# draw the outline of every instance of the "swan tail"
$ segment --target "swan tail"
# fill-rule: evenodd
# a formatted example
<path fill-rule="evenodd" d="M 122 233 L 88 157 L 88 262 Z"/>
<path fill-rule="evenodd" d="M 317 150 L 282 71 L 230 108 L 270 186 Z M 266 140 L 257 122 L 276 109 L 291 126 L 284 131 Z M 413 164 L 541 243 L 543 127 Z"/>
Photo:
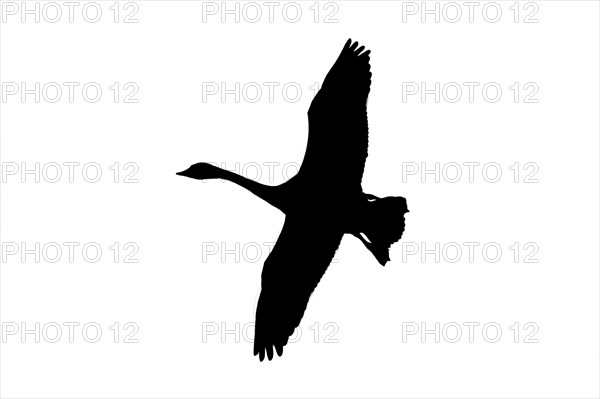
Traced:
<path fill-rule="evenodd" d="M 391 197 L 379 198 L 367 194 L 368 201 L 366 208 L 365 216 L 361 233 L 358 237 L 373 254 L 383 267 L 390 260 L 389 253 L 390 246 L 401 238 L 405 228 L 405 215 L 408 211 L 406 198 L 400 197 Z"/>

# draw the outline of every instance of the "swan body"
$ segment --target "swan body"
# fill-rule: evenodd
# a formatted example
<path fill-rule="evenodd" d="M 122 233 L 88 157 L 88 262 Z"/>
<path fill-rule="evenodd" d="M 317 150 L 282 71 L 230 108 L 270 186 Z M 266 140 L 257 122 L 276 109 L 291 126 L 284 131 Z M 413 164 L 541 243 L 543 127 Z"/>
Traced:
<path fill-rule="evenodd" d="M 310 297 L 330 263 L 344 234 L 351 234 L 359 239 L 373 254 L 382 266 L 389 260 L 389 246 L 401 238 L 405 225 L 404 215 L 408 210 L 406 200 L 402 197 L 379 198 L 363 192 L 361 184 L 368 147 L 367 98 L 370 90 L 371 76 L 368 51 L 349 39 L 312 102 L 308 112 L 309 130 L 307 149 L 298 174 L 280 186 L 267 186 L 206 163 L 198 163 L 176 174 L 195 179 L 225 179 L 239 185 L 286 214 L 284 226 L 272 251 L 265 262 L 262 273 L 262 287 L 257 308 L 255 329 L 254 352 L 262 360 L 266 357 L 271 361 L 274 351 L 281 357 L 285 345 L 302 318 Z"/>

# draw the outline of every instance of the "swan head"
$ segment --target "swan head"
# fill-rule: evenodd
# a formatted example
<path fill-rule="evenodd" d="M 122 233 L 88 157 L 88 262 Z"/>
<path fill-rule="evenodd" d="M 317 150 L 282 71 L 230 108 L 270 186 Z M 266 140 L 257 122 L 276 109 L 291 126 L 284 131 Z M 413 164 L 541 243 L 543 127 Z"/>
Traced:
<path fill-rule="evenodd" d="M 193 165 L 192 165 L 187 169 L 183 171 L 176 173 L 178 175 L 201 180 L 209 179 L 213 179 L 218 177 L 219 168 L 210 164 L 206 163 L 198 163 Z"/>

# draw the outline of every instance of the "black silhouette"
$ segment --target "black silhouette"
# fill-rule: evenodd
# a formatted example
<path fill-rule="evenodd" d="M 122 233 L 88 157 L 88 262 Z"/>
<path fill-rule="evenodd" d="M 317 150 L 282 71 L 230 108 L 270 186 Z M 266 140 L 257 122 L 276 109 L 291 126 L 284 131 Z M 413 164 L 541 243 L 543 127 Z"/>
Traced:
<path fill-rule="evenodd" d="M 262 362 L 266 353 L 269 360 L 273 358 L 273 346 L 280 357 L 289 338 L 301 321 L 310 296 L 328 267 L 345 232 L 354 235 L 371 251 L 382 266 L 389 260 L 389 246 L 401 238 L 405 226 L 404 215 L 408 211 L 405 197 L 379 198 L 362 192 L 361 182 L 368 149 L 367 98 L 370 90 L 371 76 L 368 52 L 349 39 L 309 108 L 309 137 L 304 159 L 297 176 L 278 186 L 267 186 L 205 163 L 198 163 L 176 174 L 196 179 L 226 179 L 243 187 L 283 212 L 287 217 L 275 247 L 265 262 L 262 274 L 262 288 L 257 307 L 255 330 L 254 355 L 259 354 Z"/>

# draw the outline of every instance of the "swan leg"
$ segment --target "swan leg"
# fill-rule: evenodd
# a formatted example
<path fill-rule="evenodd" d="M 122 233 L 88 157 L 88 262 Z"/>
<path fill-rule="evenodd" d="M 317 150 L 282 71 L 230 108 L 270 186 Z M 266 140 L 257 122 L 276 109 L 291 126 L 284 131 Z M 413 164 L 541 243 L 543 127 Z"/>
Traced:
<path fill-rule="evenodd" d="M 359 239 L 372 253 L 375 253 L 375 249 L 373 245 L 373 244 L 366 240 L 362 237 L 361 233 L 352 233 L 352 235 L 353 235 Z"/>
<path fill-rule="evenodd" d="M 383 266 L 390 260 L 388 251 L 385 248 L 377 247 L 372 243 L 366 240 L 362 237 L 361 233 L 355 234 L 357 233 L 350 233 L 359 239 L 365 246 L 376 258 L 379 263 Z"/>

